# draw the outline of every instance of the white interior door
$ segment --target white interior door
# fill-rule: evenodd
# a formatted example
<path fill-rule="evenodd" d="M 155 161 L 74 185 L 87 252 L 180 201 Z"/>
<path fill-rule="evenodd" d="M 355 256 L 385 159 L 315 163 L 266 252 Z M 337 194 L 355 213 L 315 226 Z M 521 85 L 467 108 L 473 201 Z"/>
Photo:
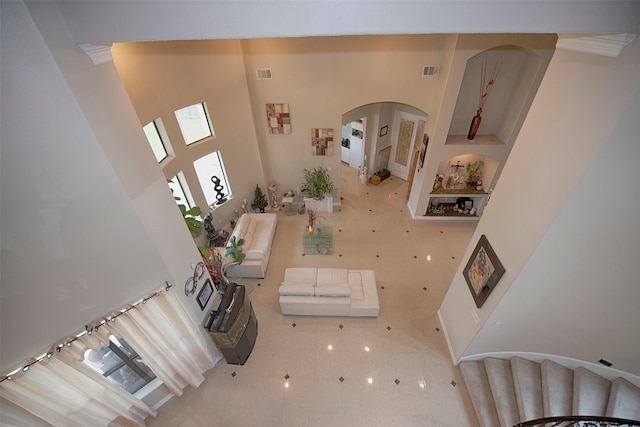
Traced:
<path fill-rule="evenodd" d="M 394 121 L 391 140 L 392 144 L 388 168 L 392 175 L 396 176 L 404 180 L 407 180 L 411 164 L 411 156 L 413 152 L 418 125 L 419 117 L 405 112 L 397 111 L 394 114 Z"/>

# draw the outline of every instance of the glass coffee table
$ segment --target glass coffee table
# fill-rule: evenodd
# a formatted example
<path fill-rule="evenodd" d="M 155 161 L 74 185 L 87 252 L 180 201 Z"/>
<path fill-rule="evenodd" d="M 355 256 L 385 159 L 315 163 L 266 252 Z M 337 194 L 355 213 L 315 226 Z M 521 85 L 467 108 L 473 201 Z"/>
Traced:
<path fill-rule="evenodd" d="M 309 233 L 308 226 L 305 226 L 303 234 L 303 255 L 328 255 L 332 253 L 333 247 L 332 227 L 329 225 L 316 225 L 313 230 L 313 233 Z"/>

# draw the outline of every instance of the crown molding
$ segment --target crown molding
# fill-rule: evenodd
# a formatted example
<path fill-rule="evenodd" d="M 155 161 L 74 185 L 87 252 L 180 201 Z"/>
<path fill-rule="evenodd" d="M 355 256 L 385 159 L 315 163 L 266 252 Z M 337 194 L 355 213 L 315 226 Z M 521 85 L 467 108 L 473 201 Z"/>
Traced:
<path fill-rule="evenodd" d="M 91 59 L 95 66 L 104 63 L 112 61 L 113 59 L 111 52 L 112 43 L 95 43 L 91 44 L 84 44 L 78 45 Z"/>
<path fill-rule="evenodd" d="M 564 34 L 560 34 L 556 46 L 557 49 L 571 50 L 609 57 L 617 57 L 627 45 L 637 37 L 637 34 L 620 33 L 616 34 L 582 35 Z"/>

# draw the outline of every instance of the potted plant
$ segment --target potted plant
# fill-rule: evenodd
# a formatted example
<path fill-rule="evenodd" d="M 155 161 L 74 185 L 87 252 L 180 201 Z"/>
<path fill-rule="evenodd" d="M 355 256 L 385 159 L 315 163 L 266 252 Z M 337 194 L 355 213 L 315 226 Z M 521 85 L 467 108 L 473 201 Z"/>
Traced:
<path fill-rule="evenodd" d="M 242 246 L 246 241 L 243 239 L 236 240 L 236 236 L 232 236 L 226 248 L 226 255 L 231 255 L 235 263 L 241 264 L 246 256 L 246 254 L 242 250 Z"/>
<path fill-rule="evenodd" d="M 484 165 L 484 160 L 480 159 L 475 162 L 471 163 L 471 162 L 467 163 L 466 167 L 468 175 L 467 180 L 468 183 L 473 186 L 476 186 L 478 182 L 482 182 L 482 177 Z"/>
<path fill-rule="evenodd" d="M 327 169 L 321 167 L 317 167 L 312 170 L 304 169 L 304 176 L 307 192 L 309 196 L 317 200 L 321 200 L 323 199 L 334 190 L 334 184 L 331 180 Z"/>
<path fill-rule="evenodd" d="M 260 185 L 256 185 L 256 188 L 254 192 L 254 199 L 252 205 L 251 205 L 253 209 L 256 209 L 263 213 L 265 212 L 265 208 L 268 204 L 268 202 L 264 194 L 259 186 Z"/>
<path fill-rule="evenodd" d="M 314 232 L 314 226 L 316 223 L 320 223 L 318 218 L 322 218 L 317 214 L 317 209 L 311 207 L 307 209 L 309 234 L 313 234 Z"/>

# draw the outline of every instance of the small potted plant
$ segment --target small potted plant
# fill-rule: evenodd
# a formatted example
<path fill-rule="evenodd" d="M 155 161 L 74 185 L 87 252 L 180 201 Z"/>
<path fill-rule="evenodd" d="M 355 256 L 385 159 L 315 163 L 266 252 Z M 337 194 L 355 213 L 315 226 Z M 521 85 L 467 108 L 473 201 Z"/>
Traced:
<path fill-rule="evenodd" d="M 320 218 L 317 214 L 317 209 L 312 208 L 308 208 L 307 210 L 308 222 L 308 226 L 309 234 L 313 234 L 314 232 L 314 225 L 318 222 L 319 224 L 319 218 Z"/>
<path fill-rule="evenodd" d="M 256 188 L 254 192 L 254 199 L 252 205 L 251 205 L 254 210 L 258 210 L 262 213 L 266 212 L 265 211 L 265 207 L 269 204 L 264 194 L 259 186 L 260 185 L 256 185 Z"/>
<path fill-rule="evenodd" d="M 475 162 L 471 163 L 471 162 L 467 163 L 466 168 L 468 174 L 467 181 L 471 186 L 477 186 L 478 182 L 482 182 L 482 177 L 484 166 L 484 162 L 481 158 Z"/>
<path fill-rule="evenodd" d="M 304 169 L 304 176 L 307 194 L 317 200 L 322 200 L 334 190 L 334 183 L 332 182 L 327 169 L 321 167 L 317 167 L 312 170 Z"/>

